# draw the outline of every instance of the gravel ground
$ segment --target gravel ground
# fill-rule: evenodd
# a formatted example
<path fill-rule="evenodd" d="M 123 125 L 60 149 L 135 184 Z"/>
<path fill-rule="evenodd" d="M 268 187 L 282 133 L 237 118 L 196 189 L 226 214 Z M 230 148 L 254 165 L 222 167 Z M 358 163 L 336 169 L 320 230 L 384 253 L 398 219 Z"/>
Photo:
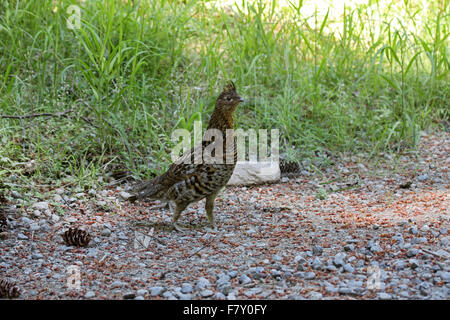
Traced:
<path fill-rule="evenodd" d="M 182 215 L 179 223 L 187 229 L 183 234 L 170 229 L 171 214 L 167 208 L 152 209 L 155 203 L 132 204 L 121 200 L 125 186 L 101 191 L 73 192 L 63 188 L 52 190 L 46 200 L 32 201 L 25 207 L 21 205 L 22 195 L 15 193 L 9 194 L 8 229 L 0 238 L 0 279 L 14 280 L 21 291 L 21 299 L 448 299 L 450 295 L 449 174 L 450 134 L 444 132 L 436 134 L 422 134 L 419 154 L 406 154 L 393 159 L 388 155 L 382 156 L 376 167 L 359 162 L 357 156 L 342 156 L 339 161 L 321 173 L 313 173 L 303 170 L 294 178 L 283 177 L 282 183 L 262 186 L 226 188 L 216 201 L 217 231 L 205 229 L 207 223 L 203 202 L 190 206 Z M 89 232 L 93 238 L 87 248 L 77 248 L 65 245 L 60 234 L 70 226 L 77 226 Z"/>

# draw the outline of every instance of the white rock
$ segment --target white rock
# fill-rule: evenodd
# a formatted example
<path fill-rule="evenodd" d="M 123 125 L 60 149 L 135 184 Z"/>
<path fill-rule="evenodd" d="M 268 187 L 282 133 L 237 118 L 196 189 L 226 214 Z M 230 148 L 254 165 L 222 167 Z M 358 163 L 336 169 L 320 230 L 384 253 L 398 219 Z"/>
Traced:
<path fill-rule="evenodd" d="M 41 210 L 45 210 L 49 209 L 49 206 L 48 202 L 38 202 L 34 204 L 33 204 L 32 208 L 34 209 Z"/>
<path fill-rule="evenodd" d="M 247 185 L 260 184 L 279 181 L 281 174 L 279 164 L 278 162 L 258 162 L 254 163 L 250 162 L 237 162 L 235 169 L 227 185 Z"/>
<path fill-rule="evenodd" d="M 132 195 L 124 191 L 123 191 L 119 193 L 119 196 L 124 200 L 128 200 Z"/>

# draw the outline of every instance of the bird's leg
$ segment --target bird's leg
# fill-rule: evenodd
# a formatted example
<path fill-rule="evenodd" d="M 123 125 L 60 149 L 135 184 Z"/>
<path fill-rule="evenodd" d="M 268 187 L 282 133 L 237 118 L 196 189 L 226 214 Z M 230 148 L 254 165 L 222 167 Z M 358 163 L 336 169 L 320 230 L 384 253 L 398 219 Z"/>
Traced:
<path fill-rule="evenodd" d="M 182 203 L 176 203 L 176 204 L 172 220 L 172 222 L 174 229 L 178 231 L 183 232 L 183 228 L 179 227 L 177 223 L 177 221 L 179 218 L 182 211 L 186 208 L 188 204 Z M 172 207 L 174 206 L 170 205 L 172 209 Z"/>
<path fill-rule="evenodd" d="M 214 201 L 217 195 L 217 192 L 214 193 L 206 197 L 206 203 L 205 208 L 208 220 L 211 228 L 214 229 L 215 229 L 214 217 L 213 213 L 214 205 Z"/>

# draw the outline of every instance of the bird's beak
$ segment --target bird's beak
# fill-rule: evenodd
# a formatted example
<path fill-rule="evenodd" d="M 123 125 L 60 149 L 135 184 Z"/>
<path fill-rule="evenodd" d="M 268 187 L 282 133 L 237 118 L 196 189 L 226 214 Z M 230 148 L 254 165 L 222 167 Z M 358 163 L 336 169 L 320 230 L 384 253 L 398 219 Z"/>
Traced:
<path fill-rule="evenodd" d="M 239 102 L 244 102 L 244 99 L 240 97 L 239 98 Z"/>

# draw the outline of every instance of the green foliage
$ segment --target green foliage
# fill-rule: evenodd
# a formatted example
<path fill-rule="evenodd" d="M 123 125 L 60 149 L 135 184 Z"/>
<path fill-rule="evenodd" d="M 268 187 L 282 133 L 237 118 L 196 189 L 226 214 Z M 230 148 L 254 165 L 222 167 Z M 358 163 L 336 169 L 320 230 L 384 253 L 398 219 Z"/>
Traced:
<path fill-rule="evenodd" d="M 396 146 L 403 145 L 414 148 L 423 129 L 448 118 L 449 78 L 448 38 L 449 34 L 449 1 L 429 1 L 425 11 L 421 1 L 371 1 L 369 5 L 335 8 L 305 13 L 306 1 L 290 1 L 284 8 L 275 1 L 237 1 L 235 5 L 220 7 L 212 1 L 137 1 L 108 0 L 104 1 L 4 1 L 0 3 L 0 114 L 19 115 L 47 112 L 54 113 L 74 108 L 68 117 L 39 117 L 24 119 L 0 119 L 0 178 L 13 174 L 23 174 L 20 164 L 34 160 L 37 166 L 34 175 L 50 179 L 67 175 L 78 177 L 79 184 L 87 185 L 92 177 L 119 165 L 139 175 L 161 170 L 170 153 L 172 131 L 177 128 L 191 129 L 195 120 L 207 122 L 217 94 L 227 79 L 235 79 L 239 93 L 248 101 L 237 110 L 237 125 L 243 128 L 280 128 L 281 151 L 299 159 L 312 157 L 317 150 L 366 152 L 370 159 L 382 151 L 396 151 Z M 80 28 L 70 29 L 66 24 L 72 13 L 67 10 L 70 5 L 77 5 L 81 11 Z"/>

